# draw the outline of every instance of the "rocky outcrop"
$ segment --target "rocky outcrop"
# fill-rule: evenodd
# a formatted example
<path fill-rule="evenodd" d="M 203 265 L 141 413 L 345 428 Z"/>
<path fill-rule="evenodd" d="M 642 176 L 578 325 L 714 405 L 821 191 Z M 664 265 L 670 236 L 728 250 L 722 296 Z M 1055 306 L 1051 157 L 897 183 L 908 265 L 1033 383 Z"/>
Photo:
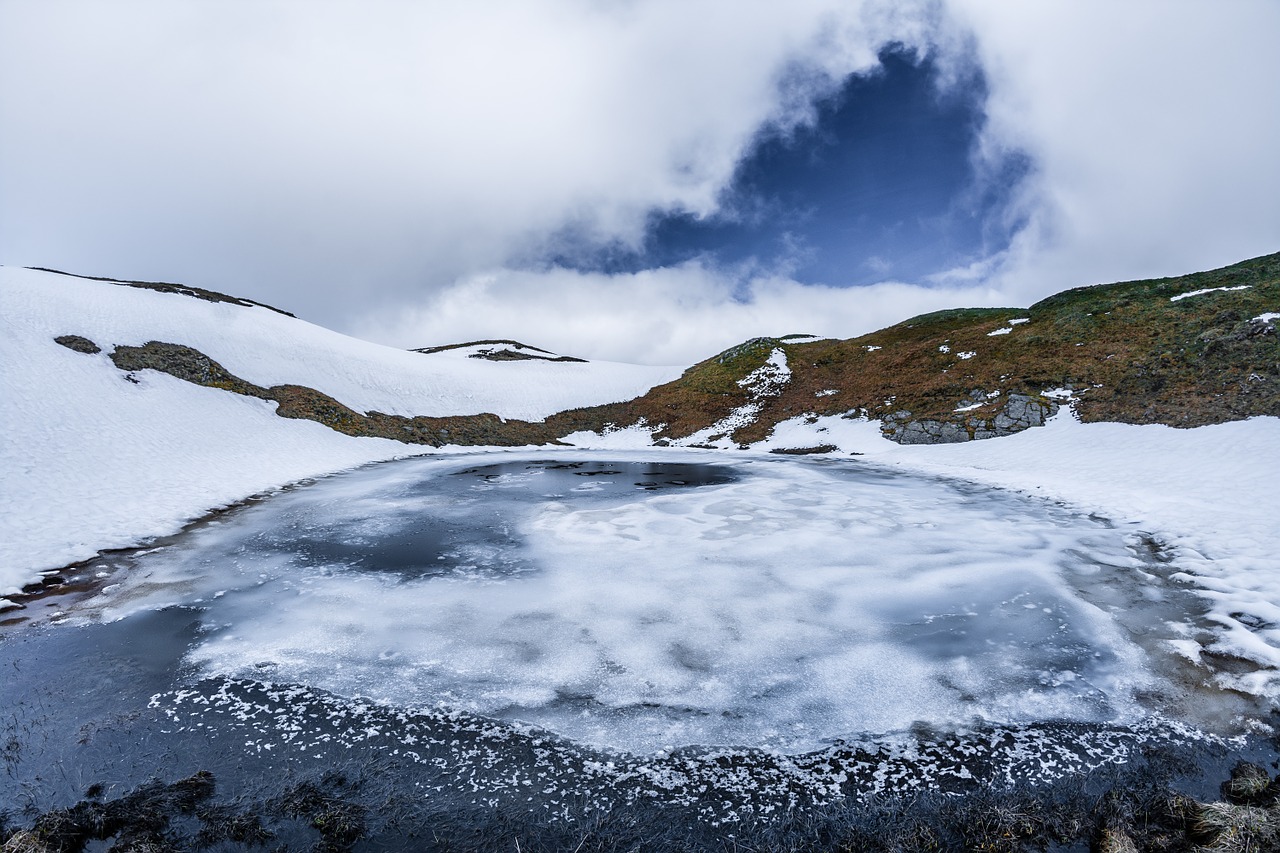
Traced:
<path fill-rule="evenodd" d="M 410 351 L 429 355 L 437 353 L 469 348 L 476 349 L 466 357 L 495 361 L 512 361 L 535 360 L 566 363 L 588 363 L 586 359 L 563 355 L 559 355 L 509 339 L 488 339 L 462 343 L 412 349 Z"/>
<path fill-rule="evenodd" d="M 116 279 L 105 277 L 80 275 L 45 267 L 27 267 L 29 269 L 82 279 L 195 298 L 210 302 L 232 304 L 244 307 L 262 307 L 288 317 L 295 317 L 294 314 L 267 304 L 198 287 L 176 283 Z"/>
<path fill-rule="evenodd" d="M 910 411 L 898 410 L 884 419 L 882 429 L 885 436 L 900 444 L 936 444 L 953 443 L 1011 435 L 1029 428 L 1043 425 L 1058 409 L 1057 403 L 1044 397 L 1035 397 L 1023 394 L 1010 394 L 1003 405 L 994 416 L 957 412 L 955 419 L 915 419 Z"/>
<path fill-rule="evenodd" d="M 116 366 L 129 374 L 146 369 L 157 370 L 191 383 L 276 402 L 278 415 L 285 418 L 312 420 L 348 435 L 387 438 L 413 444 L 440 446 L 448 444 L 466 445 L 515 446 L 553 442 L 558 435 L 574 431 L 566 428 L 561 434 L 559 424 L 503 419 L 488 413 L 473 415 L 445 417 L 405 417 L 373 411 L 365 413 L 357 412 L 318 390 L 298 385 L 281 385 L 265 388 L 243 380 L 200 351 L 183 345 L 153 341 L 141 346 L 117 346 L 110 357 Z M 566 424 L 573 423 L 573 412 L 561 418 Z M 599 426 L 593 419 L 591 426 Z"/>
<path fill-rule="evenodd" d="M 85 354 L 95 354 L 101 352 L 101 348 L 91 340 L 79 335 L 63 335 L 53 338 L 55 342 L 73 351 Z"/>

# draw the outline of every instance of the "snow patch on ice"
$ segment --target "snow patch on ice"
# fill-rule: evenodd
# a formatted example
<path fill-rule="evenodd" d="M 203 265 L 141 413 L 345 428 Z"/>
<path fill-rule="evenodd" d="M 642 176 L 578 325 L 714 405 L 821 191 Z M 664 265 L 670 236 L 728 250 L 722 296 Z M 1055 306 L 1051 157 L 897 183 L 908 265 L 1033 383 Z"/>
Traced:
<path fill-rule="evenodd" d="M 1066 405 L 1045 426 L 995 440 L 931 446 L 900 446 L 884 438 L 874 422 L 856 423 L 837 418 L 823 418 L 811 424 L 801 417 L 780 424 L 773 438 L 758 448 L 826 443 L 865 455 L 866 460 L 907 470 L 944 474 L 1063 502 L 1085 513 L 1093 512 L 1143 532 L 1165 545 L 1186 582 L 1200 591 L 1220 628 L 1211 646 L 1215 652 L 1254 661 L 1265 668 L 1253 675 L 1219 676 L 1224 685 L 1280 698 L 1280 672 L 1270 668 L 1280 667 L 1280 526 L 1275 525 L 1274 472 L 1280 469 L 1280 418 L 1263 417 L 1190 429 L 1109 423 L 1081 423 Z M 1074 393 L 1064 388 L 1043 392 L 1054 399 L 1069 401 Z"/>

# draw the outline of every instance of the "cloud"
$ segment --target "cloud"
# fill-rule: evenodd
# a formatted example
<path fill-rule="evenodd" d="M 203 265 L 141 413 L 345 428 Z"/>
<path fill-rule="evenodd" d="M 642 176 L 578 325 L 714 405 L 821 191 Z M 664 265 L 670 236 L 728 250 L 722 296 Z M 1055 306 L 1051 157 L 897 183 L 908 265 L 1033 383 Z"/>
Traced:
<path fill-rule="evenodd" d="M 367 317 L 356 331 L 407 348 L 470 340 L 510 337 L 515 329 L 531 338 L 522 342 L 564 353 L 606 360 L 654 364 L 691 364 L 751 337 L 802 333 L 847 339 L 900 321 L 910 316 L 958 304 L 991 306 L 1007 304 L 1006 296 L 981 284 L 930 287 L 890 282 L 857 289 L 803 284 L 782 276 L 739 269 L 719 270 L 697 261 L 682 265 L 614 275 L 559 269 L 540 271 L 495 270 L 469 276 L 413 308 Z"/>
<path fill-rule="evenodd" d="M 1135 0 L 1123 3 L 1080 0 L 1012 4 L 995 0 L 947 0 L 951 19 L 982 67 L 989 91 L 979 157 L 995 162 L 1011 151 L 1023 152 L 1032 167 L 1004 214 L 1018 229 L 1012 244 L 989 268 L 993 283 L 1032 299 L 1068 286 L 1185 273 L 1280 250 L 1280 110 L 1280 56 L 1273 44 L 1280 27 L 1280 4 L 1265 0 L 1204 3 L 1193 0 Z"/>
<path fill-rule="evenodd" d="M 322 322 L 339 323 L 366 302 L 398 302 L 514 257 L 536 256 L 548 237 L 569 226 L 599 242 L 639 243 L 649 212 L 668 209 L 707 215 L 754 135 L 764 126 L 788 127 L 809 119 L 814 98 L 832 91 L 846 75 L 876 66 L 876 49 L 887 39 L 919 37 L 924 16 L 843 0 L 660 0 L 618 3 L 577 0 L 413 3 L 261 2 L 50 2 L 5 5 L 0 13 L 0 259 L 6 263 L 37 263 L 108 275 L 175 277 L 285 303 Z"/>
<path fill-rule="evenodd" d="M 415 3 L 266 0 L 256 3 L 60 0 L 0 4 L 0 263 L 47 265 L 93 274 L 182 280 L 275 303 L 324 325 L 407 346 L 479 337 L 517 337 L 584 356 L 684 362 L 751 335 L 805 331 L 847 337 L 928 309 L 968 304 L 1026 304 L 1066 286 L 1203 269 L 1280 249 L 1280 55 L 1271 43 L 1280 28 L 1280 5 L 1273 1 L 1060 0 L 1015 4 L 994 0 L 795 0 L 565 0 Z M 543 268 L 560 234 L 601 245 L 640 246 L 653 211 L 714 214 L 736 167 L 759 133 L 812 120 L 815 101 L 876 66 L 876 50 L 894 41 L 930 51 L 947 84 L 985 86 L 985 119 L 974 150 L 975 197 L 1012 178 L 986 197 L 1007 199 L 989 233 L 1000 236 L 964 269 L 943 270 L 919 283 L 839 290 L 793 281 L 784 273 L 718 267 L 714 259 L 614 277 Z"/>

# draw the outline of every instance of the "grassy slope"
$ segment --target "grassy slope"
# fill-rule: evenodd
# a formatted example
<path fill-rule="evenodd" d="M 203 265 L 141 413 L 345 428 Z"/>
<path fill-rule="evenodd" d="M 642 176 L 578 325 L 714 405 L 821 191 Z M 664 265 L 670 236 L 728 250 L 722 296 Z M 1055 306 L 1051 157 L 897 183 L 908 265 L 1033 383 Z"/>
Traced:
<path fill-rule="evenodd" d="M 794 343 L 779 339 L 756 339 L 691 367 L 680 379 L 656 388 L 632 403 L 574 413 L 578 421 L 605 420 L 623 426 L 644 418 L 651 424 L 666 424 L 661 436 L 682 437 L 714 422 L 748 399 L 736 381 L 763 363 L 775 346 L 785 350 L 794 378 L 781 396 L 768 400 L 758 420 L 733 435 L 738 442 L 763 439 L 777 422 L 802 414 L 832 415 L 861 410 L 873 418 L 908 410 L 915 419 L 962 420 L 993 417 L 1011 392 L 1034 396 L 1057 387 L 1076 388 L 1082 420 L 1196 426 L 1264 414 L 1280 416 L 1280 334 L 1251 318 L 1280 310 L 1280 253 L 1193 275 L 1079 288 L 1056 294 L 1026 309 L 963 309 L 931 313 L 855 339 Z M 954 411 L 972 391 L 1003 392 L 981 408 L 958 416 Z M 1249 289 L 1208 293 L 1172 302 L 1170 297 L 1200 289 L 1243 286 Z M 988 336 L 1017 318 L 1029 318 L 1006 335 Z M 817 391 L 837 391 L 818 398 Z"/>

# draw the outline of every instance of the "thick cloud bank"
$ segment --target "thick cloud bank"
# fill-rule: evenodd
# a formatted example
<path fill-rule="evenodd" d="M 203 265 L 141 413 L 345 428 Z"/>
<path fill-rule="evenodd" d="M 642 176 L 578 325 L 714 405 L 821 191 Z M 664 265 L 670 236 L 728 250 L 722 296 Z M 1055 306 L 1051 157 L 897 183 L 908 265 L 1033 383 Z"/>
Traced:
<path fill-rule="evenodd" d="M 680 266 L 613 275 L 557 269 L 540 273 L 503 269 L 469 276 L 432 297 L 422 306 L 368 318 L 355 331 L 356 336 L 385 338 L 406 348 L 444 341 L 493 338 L 500 329 L 537 329 L 538 344 L 556 351 L 602 359 L 673 365 L 694 363 L 751 337 L 799 333 L 844 338 L 898 322 L 909 316 L 957 305 L 1001 305 L 1004 294 L 981 285 L 922 287 L 892 282 L 855 289 L 802 284 L 780 275 L 747 275 L 694 262 Z"/>
<path fill-rule="evenodd" d="M 1002 152 L 1021 149 L 1031 157 L 1033 169 L 1008 215 L 1024 222 L 1007 255 L 999 258 L 996 280 L 1028 299 L 1080 284 L 1175 274 L 1220 266 L 1280 249 L 1280 110 L 1280 57 L 1273 45 L 1280 28 L 1280 5 L 1263 0 L 1208 4 L 1191 1 L 1002 3 L 991 0 L 949 0 L 957 26 L 974 34 L 977 55 L 990 89 L 981 156 L 998 159 Z"/>
<path fill-rule="evenodd" d="M 1028 303 L 1064 286 L 1213 267 L 1280 248 L 1280 113 L 1280 55 L 1273 48 L 1280 8 L 1269 0 L 1223 4 L 1175 2 L 1006 4 L 985 0 L 730 2 L 722 0 L 604 4 L 573 0 L 487 4 L 311 3 L 11 2 L 0 10 L 0 263 L 52 266 L 85 273 L 184 281 L 278 303 L 316 322 L 391 343 L 423 345 L 474 336 L 515 337 L 591 357 L 686 362 L 749 334 L 807 331 L 851 336 L 923 309 L 957 304 Z M 945 86 L 977 86 L 986 120 L 973 129 L 973 194 L 1003 181 L 987 244 L 970 247 L 974 264 L 917 282 L 838 292 L 787 279 L 787 271 L 722 267 L 711 245 L 703 261 L 612 277 L 568 273 L 548 264 L 566 233 L 579 243 L 643 251 L 646 222 L 665 211 L 713 217 L 755 139 L 814 120 L 816 103 L 837 93 L 850 75 L 874 73 L 878 50 L 894 43 L 931 54 Z"/>
<path fill-rule="evenodd" d="M 91 273 L 195 279 L 291 304 L 331 323 L 374 295 L 398 298 L 532 251 L 557 230 L 571 225 L 597 240 L 636 242 L 651 209 L 709 212 L 751 138 L 764 124 L 785 128 L 808 118 L 813 98 L 831 91 L 845 75 L 872 68 L 885 34 L 912 31 L 854 3 L 814 0 L 785 4 L 711 1 L 614 4 L 550 0 L 538 3 L 359 4 L 270 2 L 261 4 L 73 3 L 10 4 L 0 12 L 0 111 L 6 128 L 0 148 L 5 200 L 0 211 L 4 263 L 67 265 Z"/>

